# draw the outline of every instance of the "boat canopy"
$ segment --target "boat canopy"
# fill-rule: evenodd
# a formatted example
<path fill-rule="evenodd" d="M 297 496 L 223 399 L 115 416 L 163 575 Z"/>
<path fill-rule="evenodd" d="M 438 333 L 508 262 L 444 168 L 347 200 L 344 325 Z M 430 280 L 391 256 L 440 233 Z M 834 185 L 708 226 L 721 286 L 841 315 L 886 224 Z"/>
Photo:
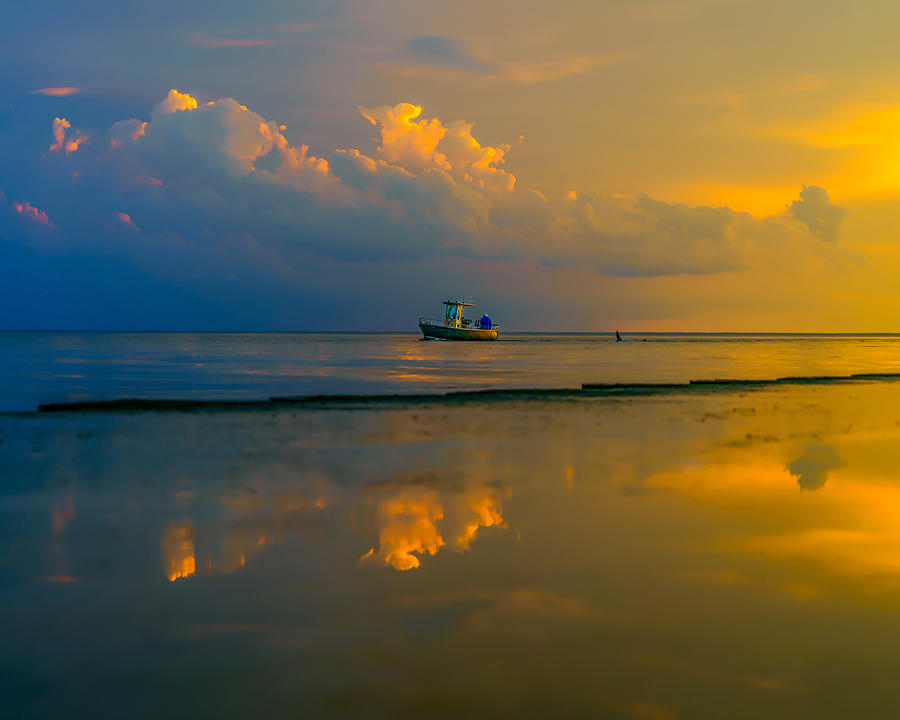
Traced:
<path fill-rule="evenodd" d="M 446 306 L 445 319 L 445 326 L 456 327 L 460 327 L 463 319 L 462 315 L 464 307 L 474 307 L 475 303 L 468 303 L 461 301 L 453 301 L 449 300 L 442 303 Z"/>

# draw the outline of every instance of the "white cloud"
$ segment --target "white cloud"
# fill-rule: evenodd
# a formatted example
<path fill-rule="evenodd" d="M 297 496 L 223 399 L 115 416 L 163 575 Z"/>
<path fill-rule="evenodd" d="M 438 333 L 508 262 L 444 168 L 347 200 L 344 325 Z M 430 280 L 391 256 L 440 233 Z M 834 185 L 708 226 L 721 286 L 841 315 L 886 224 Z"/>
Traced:
<path fill-rule="evenodd" d="M 823 189 L 808 186 L 783 218 L 758 219 L 729 209 L 670 204 L 642 196 L 635 200 L 595 194 L 548 199 L 539 192 L 518 187 L 515 176 L 503 167 L 509 146 L 483 146 L 473 135 L 473 123 L 423 117 L 422 107 L 407 103 L 359 110 L 378 129 L 379 141 L 372 157 L 355 148 L 334 151 L 328 159 L 313 155 L 307 146 L 291 146 L 279 125 L 229 98 L 204 103 L 174 89 L 154 109 L 149 122 L 135 119 L 118 122 L 107 132 L 108 149 L 95 155 L 91 178 L 114 170 L 124 176 L 130 195 L 145 187 L 148 201 L 164 204 L 155 211 L 160 231 L 187 232 L 243 232 L 259 236 L 288 254 L 303 249 L 334 257 L 392 258 L 449 256 L 522 259 L 552 266 L 587 266 L 604 275 L 649 276 L 727 272 L 743 269 L 770 249 L 783 261 L 784 245 L 809 250 L 810 241 L 792 220 L 801 219 L 816 236 L 832 240 L 843 210 L 831 205 Z M 69 122 L 59 118 L 54 125 L 55 147 L 66 147 Z"/>

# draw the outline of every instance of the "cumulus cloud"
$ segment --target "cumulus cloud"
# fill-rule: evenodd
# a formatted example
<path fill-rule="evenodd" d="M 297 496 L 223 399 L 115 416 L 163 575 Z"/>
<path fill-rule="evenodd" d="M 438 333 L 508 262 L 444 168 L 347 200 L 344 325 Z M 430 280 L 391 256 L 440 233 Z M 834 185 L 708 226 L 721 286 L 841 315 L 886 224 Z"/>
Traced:
<path fill-rule="evenodd" d="M 71 127 L 70 122 L 65 118 L 58 117 L 54 119 L 52 126 L 52 133 L 54 142 L 50 145 L 49 150 L 54 151 L 63 151 L 67 154 L 77 151 L 80 145 L 88 139 L 86 135 L 78 131 L 73 132 L 67 136 L 67 132 Z"/>
<path fill-rule="evenodd" d="M 423 117 L 423 107 L 409 103 L 360 108 L 360 113 L 378 129 L 379 140 L 372 156 L 355 148 L 335 151 L 328 159 L 314 155 L 306 145 L 291 146 L 279 125 L 230 98 L 202 103 L 190 95 L 174 89 L 153 110 L 149 121 L 134 119 L 118 122 L 107 131 L 108 150 L 93 157 L 92 176 L 118 172 L 128 185 L 170 190 L 151 199 L 173 205 L 163 216 L 181 218 L 172 223 L 181 233 L 184 217 L 193 217 L 205 229 L 263 233 L 289 255 L 291 245 L 335 257 L 382 258 L 446 256 L 523 259 L 551 266 L 588 266 L 605 275 L 646 276 L 726 272 L 744 268 L 763 246 L 800 240 L 788 219 L 761 220 L 728 209 L 669 204 L 640 195 L 636 200 L 590 193 L 551 199 L 536 191 L 518 188 L 515 175 L 504 168 L 509 145 L 488 146 L 475 139 L 473 123 Z M 803 220 L 817 236 L 830 240 L 842 210 L 830 205 L 824 191 L 810 185 L 793 205 L 789 216 Z M 69 121 L 59 117 L 54 123 L 54 149 L 74 150 L 85 136 L 66 137 Z"/>
<path fill-rule="evenodd" d="M 175 89 L 171 89 L 166 97 L 154 107 L 152 114 L 154 120 L 163 115 L 170 114 L 180 111 L 197 109 L 198 104 L 196 99 L 186 93 L 182 93 Z"/>
<path fill-rule="evenodd" d="M 146 133 L 147 122 L 132 119 L 115 123 L 107 132 L 107 136 L 110 147 L 119 147 L 124 143 L 129 141 L 135 142 Z"/>
<path fill-rule="evenodd" d="M 363 117 L 379 128 L 381 139 L 381 144 L 378 149 L 378 156 L 390 163 L 395 164 L 414 171 L 432 167 L 443 170 L 450 170 L 445 155 L 436 151 L 437 145 L 446 133 L 446 129 L 438 119 L 416 120 L 422 113 L 422 107 L 408 103 L 401 103 L 395 106 L 384 105 L 370 109 L 360 105 L 359 110 Z"/>
<path fill-rule="evenodd" d="M 16 212 L 23 217 L 35 222 L 50 227 L 54 227 L 46 213 L 33 206 L 27 201 L 13 202 L 13 207 Z"/>
<path fill-rule="evenodd" d="M 307 270 L 313 263 L 432 262 L 446 274 L 449 262 L 460 262 L 460 277 L 472 278 L 481 261 L 498 264 L 519 263 L 514 274 L 540 283 L 541 272 L 577 272 L 583 283 L 599 276 L 628 279 L 706 275 L 800 267 L 821 257 L 839 261 L 846 249 L 840 242 L 826 242 L 828 223 L 820 220 L 831 206 L 811 186 L 785 214 L 762 219 L 728 209 L 668 203 L 642 195 L 635 198 L 584 192 L 554 197 L 522 185 L 506 166 L 509 144 L 482 142 L 472 122 L 429 117 L 421 106 L 410 103 L 359 108 L 377 132 L 372 149 L 348 147 L 323 154 L 289 141 L 282 125 L 229 98 L 203 101 L 173 88 L 147 117 L 119 120 L 104 132 L 92 130 L 92 143 L 64 117 L 54 120 L 52 162 L 44 164 L 39 194 L 22 193 L 48 212 L 70 248 L 84 247 L 135 264 L 161 282 L 175 282 L 192 291 L 201 272 L 209 286 L 235 292 L 236 281 L 247 283 L 247 295 L 255 302 L 250 286 L 318 287 L 319 277 Z M 128 222 L 112 214 L 123 208 L 140 220 L 141 245 Z M 356 266 L 360 277 L 389 276 L 389 267 L 369 265 L 365 271 Z M 555 275 L 553 296 L 566 289 L 562 275 Z M 495 287 L 502 279 L 485 275 L 479 282 Z M 631 306 L 645 308 L 653 299 L 643 295 Z M 507 291 L 516 292 L 521 282 L 510 282 Z M 122 242 L 103 242 L 116 233 Z"/>
<path fill-rule="evenodd" d="M 832 204 L 826 189 L 816 186 L 804 186 L 800 194 L 800 199 L 793 201 L 789 208 L 790 215 L 806 224 L 812 233 L 824 240 L 831 242 L 836 240 L 840 223 L 847 214 L 845 209 Z"/>
<path fill-rule="evenodd" d="M 191 218 L 207 232 L 234 231 L 264 235 L 286 259 L 299 248 L 338 258 L 415 258 L 448 256 L 527 260 L 550 266 L 586 266 L 610 276 L 649 276 L 717 273 L 745 269 L 762 247 L 809 242 L 797 236 L 790 218 L 801 219 L 820 237 L 830 239 L 842 210 L 831 205 L 821 188 L 806 187 L 786 218 L 761 220 L 729 209 L 670 204 L 642 195 L 635 199 L 589 193 L 550 199 L 535 190 L 518 188 L 515 175 L 504 168 L 510 145 L 485 145 L 475 138 L 473 122 L 424 117 L 422 107 L 411 103 L 359 108 L 360 114 L 378 129 L 378 143 L 372 155 L 355 148 L 334 151 L 329 158 L 315 156 L 306 145 L 290 145 L 279 125 L 230 98 L 201 103 L 190 94 L 173 89 L 151 112 L 150 120 L 130 119 L 116 123 L 107 131 L 108 149 L 94 156 L 91 177 L 118 173 L 127 185 L 168 191 L 144 199 L 172 204 L 160 217 L 174 217 L 169 231 L 188 232 L 184 218 Z M 54 123 L 54 149 L 75 149 L 84 136 L 66 137 L 69 121 L 59 117 Z"/>

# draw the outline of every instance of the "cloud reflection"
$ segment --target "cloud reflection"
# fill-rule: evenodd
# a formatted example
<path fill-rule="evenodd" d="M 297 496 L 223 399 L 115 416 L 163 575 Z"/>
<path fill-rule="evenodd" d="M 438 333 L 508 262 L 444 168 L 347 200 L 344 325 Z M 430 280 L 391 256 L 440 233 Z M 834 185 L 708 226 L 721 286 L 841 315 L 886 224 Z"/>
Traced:
<path fill-rule="evenodd" d="M 458 552 L 467 552 L 481 527 L 506 527 L 502 514 L 502 506 L 498 494 L 492 489 L 480 485 L 467 489 L 461 493 L 446 492 L 442 494 L 431 488 L 409 487 L 393 492 L 378 502 L 379 530 L 379 549 L 371 548 L 360 558 L 360 563 L 374 563 L 405 571 L 420 567 L 420 556 L 435 555 L 442 547 L 449 546 L 444 535 L 450 538 L 449 547 Z"/>
<path fill-rule="evenodd" d="M 793 461 L 788 467 L 791 474 L 797 476 L 798 485 L 804 490 L 817 490 L 824 487 L 829 470 L 841 467 L 842 463 L 838 457 L 836 451 L 831 447 L 814 445 L 807 448 L 802 456 Z"/>
<path fill-rule="evenodd" d="M 170 582 L 183 578 L 192 577 L 196 572 L 196 562 L 194 542 L 194 527 L 188 523 L 170 525 L 165 529 L 162 541 L 162 547 L 167 577 Z"/>

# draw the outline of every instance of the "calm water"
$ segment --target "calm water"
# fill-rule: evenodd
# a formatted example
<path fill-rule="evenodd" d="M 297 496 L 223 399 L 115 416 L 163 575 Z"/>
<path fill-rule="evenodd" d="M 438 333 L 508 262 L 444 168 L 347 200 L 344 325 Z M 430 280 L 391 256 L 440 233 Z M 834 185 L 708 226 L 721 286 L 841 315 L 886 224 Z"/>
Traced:
<path fill-rule="evenodd" d="M 0 413 L 0 715 L 15 718 L 423 718 L 571 717 L 650 718 L 884 718 L 900 712 L 900 384 L 869 381 L 620 397 L 375 403 L 362 410 L 297 408 L 179 412 Z M 6 334 L 4 358 L 21 380 L 6 386 L 21 407 L 81 391 L 89 396 L 252 396 L 332 389 L 433 389 L 509 385 L 576 385 L 584 380 L 671 379 L 710 376 L 764 377 L 894 370 L 897 341 L 890 338 L 661 338 L 617 345 L 602 336 L 521 337 L 486 347 L 422 342 L 404 336 L 112 335 Z"/>
<path fill-rule="evenodd" d="M 683 381 L 700 378 L 771 378 L 786 375 L 825 374 L 900 370 L 900 336 L 788 336 L 658 335 L 630 336 L 630 342 L 615 343 L 610 335 L 582 334 L 507 334 L 500 343 L 425 342 L 413 334 L 26 333 L 0 332 L 0 410 L 29 410 L 44 402 L 131 397 L 162 398 L 242 399 L 326 393 L 434 392 L 497 387 L 578 387 L 582 382 Z"/>
<path fill-rule="evenodd" d="M 0 417 L 0 689 L 7 717 L 176 718 L 441 717 L 799 718 L 895 717 L 900 709 L 900 414 L 900 383 L 854 385 L 563 402 L 432 403 L 391 410 L 29 415 Z"/>

